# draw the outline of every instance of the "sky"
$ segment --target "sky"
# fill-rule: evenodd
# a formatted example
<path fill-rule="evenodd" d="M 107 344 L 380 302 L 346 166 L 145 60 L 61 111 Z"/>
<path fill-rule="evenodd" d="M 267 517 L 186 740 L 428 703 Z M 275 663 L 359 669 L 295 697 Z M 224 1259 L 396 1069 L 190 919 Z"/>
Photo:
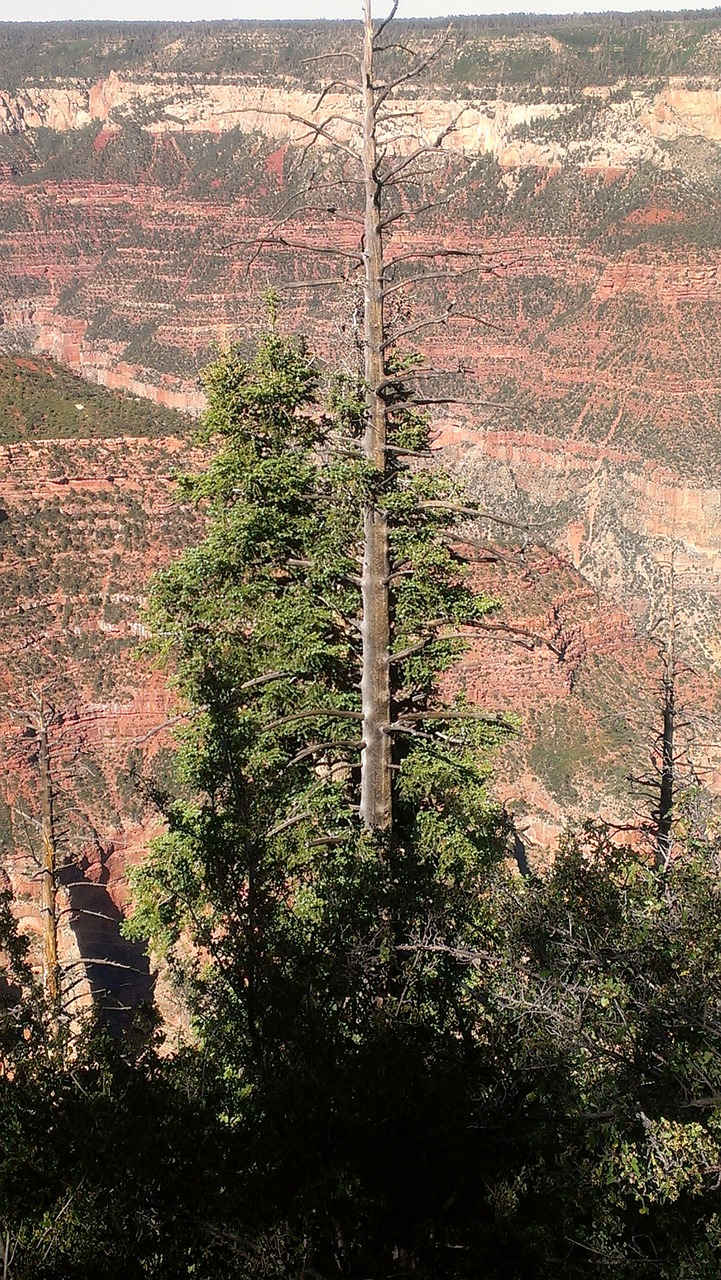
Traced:
<path fill-rule="evenodd" d="M 269 19 L 358 18 L 361 7 L 360 0 L 0 0 L 0 21 L 85 19 L 154 20 Z M 418 0 L 400 0 L 399 17 L 442 17 L 453 13 L 478 14 L 521 12 L 543 13 L 600 12 L 607 11 L 632 12 L 640 9 L 677 10 L 683 6 L 674 0 L 593 0 L 504 0 Z M 387 6 L 376 0 L 375 8 L 381 17 Z M 713 8 L 711 4 L 700 3 L 689 8 Z"/>

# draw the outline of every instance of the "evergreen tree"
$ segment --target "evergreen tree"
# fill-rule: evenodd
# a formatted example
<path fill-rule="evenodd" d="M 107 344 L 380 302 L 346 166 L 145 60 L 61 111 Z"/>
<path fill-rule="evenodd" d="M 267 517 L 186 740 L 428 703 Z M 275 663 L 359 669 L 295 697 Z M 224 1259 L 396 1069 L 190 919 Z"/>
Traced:
<path fill-rule="evenodd" d="M 472 593 L 459 562 L 438 533 L 445 519 L 435 504 L 453 496 L 443 474 L 410 463 L 427 448 L 428 422 L 414 409 L 405 409 L 401 383 L 389 408 L 391 457 L 381 495 L 359 444 L 364 427 L 363 393 L 345 380 L 332 380 L 322 401 L 320 371 L 303 344 L 271 329 L 250 361 L 231 348 L 208 369 L 206 430 L 221 441 L 207 472 L 184 481 L 184 493 L 208 506 L 209 536 L 156 579 L 148 617 L 160 659 L 171 662 L 188 712 L 178 750 L 178 794 L 163 799 L 169 827 L 135 877 L 135 930 L 149 937 L 182 981 L 204 1052 L 229 1090 L 226 1107 L 253 1145 L 258 1186 L 243 1191 L 257 1212 L 293 1213 L 322 1165 L 324 1189 L 312 1208 L 318 1236 L 326 1248 L 336 1219 L 349 1251 L 363 1237 L 368 1192 L 358 1188 L 358 1164 L 374 1169 L 379 1203 L 396 1201 L 407 1177 L 432 1164 L 447 1123 L 453 1124 L 465 1052 L 460 1002 L 469 974 L 450 954 L 475 940 L 486 910 L 484 888 L 490 868 L 503 856 L 506 822 L 484 792 L 485 750 L 500 730 L 475 710 L 440 699 L 437 678 L 493 603 Z M 392 743 L 396 819 L 392 832 L 370 834 L 360 817 L 361 597 L 358 573 L 368 484 L 373 484 L 389 528 L 393 721 L 384 727 Z M 433 964 L 417 963 L 419 942 L 436 949 Z M 428 1151 L 416 1148 L 425 1127 Z"/>

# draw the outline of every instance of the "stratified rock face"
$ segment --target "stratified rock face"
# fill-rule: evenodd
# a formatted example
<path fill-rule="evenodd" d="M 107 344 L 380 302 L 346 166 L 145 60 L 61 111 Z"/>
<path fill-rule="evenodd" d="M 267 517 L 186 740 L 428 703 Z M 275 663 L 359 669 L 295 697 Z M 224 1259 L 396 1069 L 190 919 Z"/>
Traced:
<path fill-rule="evenodd" d="M 542 841 L 570 815 L 601 811 L 629 820 L 627 772 L 641 773 L 658 725 L 658 653 L 644 633 L 662 634 L 673 576 L 679 645 L 697 674 L 684 676 L 690 709 L 717 712 L 719 648 L 721 349 L 721 20 L 713 15 L 667 19 L 651 18 L 458 20 L 435 65 L 393 106 L 410 113 L 421 142 L 447 129 L 445 155 L 407 202 L 439 196 L 440 207 L 388 230 L 388 252 L 485 251 L 484 271 L 466 281 L 458 316 L 423 340 L 429 366 L 450 372 L 422 384 L 430 399 L 454 396 L 472 403 L 440 409 L 438 442 L 473 496 L 498 516 L 528 522 L 538 558 L 528 575 L 490 584 L 537 636 L 532 653 L 508 637 L 485 636 L 463 669 L 469 696 L 520 710 L 528 736 L 507 750 L 503 787 Z M 203 402 L 195 378 L 214 343 L 255 330 L 268 284 L 284 285 L 284 323 L 305 331 L 326 355 L 353 351 L 355 292 L 351 260 L 309 250 L 356 249 L 358 227 L 303 194 L 309 168 L 298 167 L 308 130 L 298 120 L 315 112 L 325 55 L 359 38 L 354 24 L 237 24 L 130 28 L 108 24 L 28 25 L 0 37 L 0 344 L 50 354 L 103 385 L 137 391 L 163 405 L 197 411 Z M 418 316 L 442 313 L 462 286 L 437 277 L 412 292 Z M 350 116 L 355 106 L 351 91 L 337 84 L 314 117 Z M 441 28 L 403 26 L 401 43 L 429 48 Z M 322 136 L 313 164 L 326 179 L 343 175 Z M 286 247 L 257 244 L 281 219 Z M 356 145 L 346 120 L 332 126 L 343 145 Z M 715 785 L 715 762 L 704 748 L 703 775 Z M 605 765 L 590 774 L 583 760 L 590 750 Z M 499 535 L 493 523 L 474 532 Z"/>
<path fill-rule="evenodd" d="M 126 397 L 115 397 L 42 360 L 0 357 L 0 566 L 3 580 L 0 624 L 0 866 L 10 879 L 21 922 L 30 933 L 39 935 L 38 833 L 40 778 L 37 747 L 40 712 L 47 717 L 60 877 L 62 963 L 68 997 L 84 997 L 89 987 L 108 993 L 106 1007 L 121 1008 L 149 994 L 151 977 L 143 950 L 121 938 L 120 924 L 127 897 L 125 874 L 159 824 L 137 780 L 162 775 L 168 735 L 158 730 L 172 713 L 165 675 L 138 661 L 137 646 L 143 631 L 141 615 L 149 575 L 200 533 L 198 517 L 175 501 L 172 473 L 198 461 L 188 443 L 191 420 Z"/>

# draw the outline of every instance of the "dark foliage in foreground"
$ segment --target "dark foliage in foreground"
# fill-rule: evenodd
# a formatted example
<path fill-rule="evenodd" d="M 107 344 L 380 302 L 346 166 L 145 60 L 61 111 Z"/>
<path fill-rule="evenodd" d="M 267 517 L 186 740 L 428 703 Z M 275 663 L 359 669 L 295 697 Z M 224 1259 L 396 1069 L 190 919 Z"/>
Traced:
<path fill-rule="evenodd" d="M 527 1277 L 710 1277 L 718 1274 L 721 1068 L 721 907 L 717 854 L 712 848 L 683 854 L 662 874 L 627 850 L 615 850 L 602 830 L 592 829 L 567 843 L 550 875 L 523 880 L 500 865 L 490 874 L 475 946 L 417 949 L 412 1001 L 389 997 L 376 966 L 339 943 L 304 995 L 279 972 L 277 1040 L 263 1072 L 249 1066 L 237 1013 L 229 999 L 215 1036 L 173 1058 L 159 1058 L 140 1026 L 120 1046 L 91 1029 L 70 1052 L 43 1039 L 42 1008 L 27 985 L 22 1015 L 16 1000 L 26 977 L 17 958 L 2 1013 L 0 1220 L 12 1261 L 9 1276 L 427 1276 L 517 1280 Z M 341 973 L 352 969 L 368 996 L 364 1014 L 336 1002 Z"/>

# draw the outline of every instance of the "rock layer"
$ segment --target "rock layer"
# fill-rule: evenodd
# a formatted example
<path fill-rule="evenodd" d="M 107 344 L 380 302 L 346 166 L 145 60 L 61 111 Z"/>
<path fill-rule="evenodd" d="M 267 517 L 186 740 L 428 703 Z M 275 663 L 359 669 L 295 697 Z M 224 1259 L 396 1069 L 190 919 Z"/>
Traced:
<path fill-rule="evenodd" d="M 529 524 L 534 566 L 494 584 L 523 627 L 541 638 L 524 650 L 509 636 L 487 635 L 475 646 L 462 675 L 471 697 L 521 711 L 528 735 L 507 749 L 503 788 L 541 841 L 572 815 L 593 811 L 629 819 L 627 774 L 652 748 L 658 715 L 656 635 L 668 608 L 671 564 L 684 654 L 696 670 L 683 697 L 715 716 L 719 701 L 718 639 L 721 380 L 721 26 L 710 17 L 701 30 L 694 19 L 571 23 L 486 26 L 466 21 L 414 97 L 397 98 L 394 107 L 413 114 L 419 139 L 427 142 L 448 126 L 447 155 L 425 182 L 443 204 L 388 232 L 388 254 L 484 251 L 484 270 L 465 289 L 454 318 L 427 336 L 427 361 L 446 376 L 424 383 L 429 399 L 457 398 L 469 404 L 437 408 L 438 443 L 473 497 L 498 516 Z M 146 52 L 135 54 L 118 38 L 90 48 L 82 74 L 60 73 L 45 47 L 34 72 L 0 82 L 0 343 L 51 354 L 104 386 L 133 389 L 163 405 L 199 411 L 197 372 L 215 343 L 257 330 L 266 285 L 281 285 L 284 324 L 307 332 L 323 354 L 353 358 L 355 292 L 352 274 L 336 289 L 327 284 L 338 265 L 310 250 L 357 247 L 356 226 L 325 209 L 304 209 L 299 117 L 313 114 L 319 90 L 303 57 L 330 50 L 328 30 L 299 28 L 288 46 L 279 30 L 229 26 L 192 45 L 153 28 Z M 419 318 L 442 312 L 461 286 L 438 280 L 413 289 Z M 322 104 L 323 115 L 352 112 L 352 95 L 336 90 Z M 280 215 L 288 247 L 256 248 Z M 339 176 L 322 138 L 316 165 L 322 177 Z M 708 749 L 701 764 L 713 782 L 716 766 Z M 339 123 L 337 138 L 354 145 L 347 123 Z M 110 511 L 116 481 L 101 489 Z M 472 532 L 497 538 L 493 522 Z"/>

